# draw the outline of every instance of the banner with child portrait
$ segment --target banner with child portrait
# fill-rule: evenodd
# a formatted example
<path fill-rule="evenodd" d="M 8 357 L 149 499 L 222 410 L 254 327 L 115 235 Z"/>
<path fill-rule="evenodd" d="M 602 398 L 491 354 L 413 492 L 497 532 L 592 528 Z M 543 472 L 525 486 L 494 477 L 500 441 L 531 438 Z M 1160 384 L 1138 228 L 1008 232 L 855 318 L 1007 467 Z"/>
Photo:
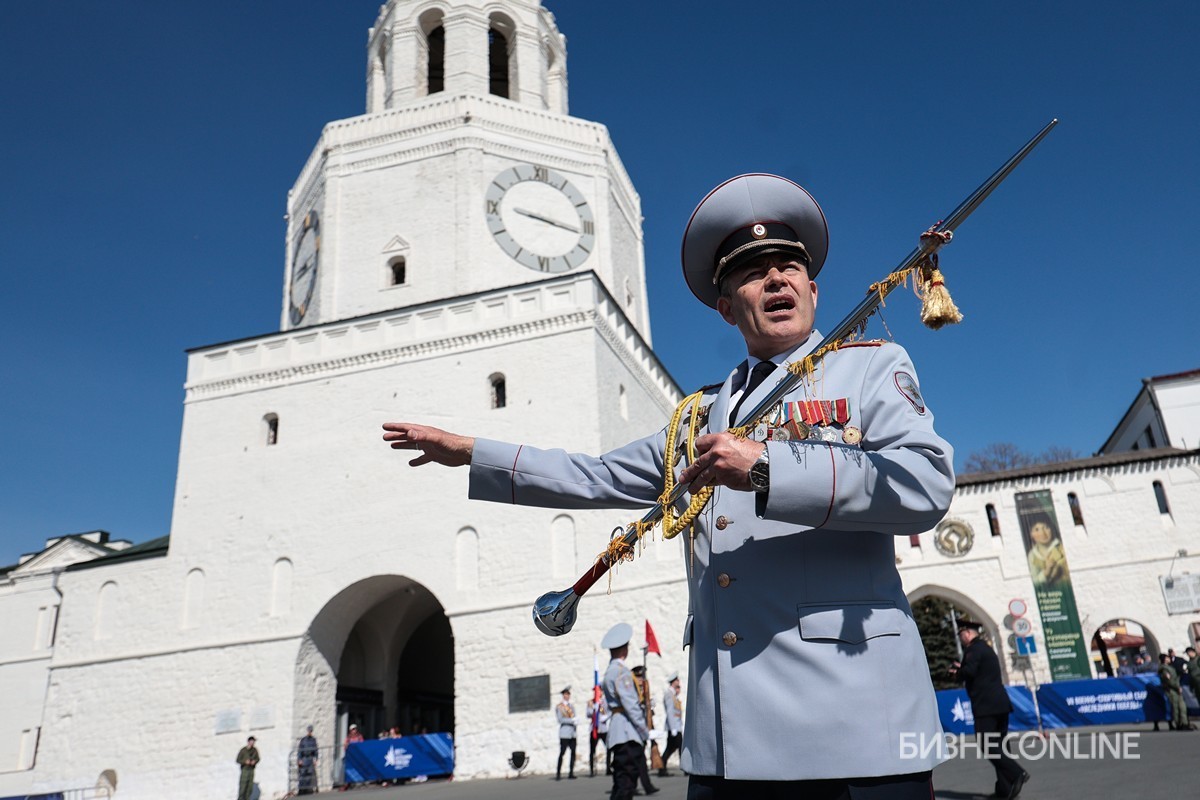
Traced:
<path fill-rule="evenodd" d="M 1052 680 L 1057 681 L 1088 679 L 1092 677 L 1086 643 L 1083 636 L 1064 548 L 1052 502 L 1051 494 L 1047 489 L 1016 494 L 1015 501 L 1030 572 L 1040 616 Z"/>

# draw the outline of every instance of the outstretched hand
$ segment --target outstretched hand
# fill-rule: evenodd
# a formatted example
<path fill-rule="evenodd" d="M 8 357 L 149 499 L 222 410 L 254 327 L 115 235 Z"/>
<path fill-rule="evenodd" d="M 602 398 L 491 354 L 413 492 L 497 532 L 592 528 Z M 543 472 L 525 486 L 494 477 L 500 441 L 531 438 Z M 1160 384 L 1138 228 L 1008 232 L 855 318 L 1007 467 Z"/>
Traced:
<path fill-rule="evenodd" d="M 694 493 L 707 486 L 724 486 L 737 490 L 747 491 L 751 489 L 748 472 L 750 468 L 763 452 L 764 444 L 737 437 L 725 432 L 698 437 L 695 441 L 696 458 L 679 476 L 679 484 L 689 483 L 689 491 Z"/>
<path fill-rule="evenodd" d="M 383 425 L 384 433 L 383 438 L 395 450 L 419 450 L 420 454 L 408 462 L 412 466 L 419 466 L 429 463 L 436 463 L 454 467 L 470 464 L 475 438 L 453 434 L 434 427 L 402 422 L 390 422 Z"/>

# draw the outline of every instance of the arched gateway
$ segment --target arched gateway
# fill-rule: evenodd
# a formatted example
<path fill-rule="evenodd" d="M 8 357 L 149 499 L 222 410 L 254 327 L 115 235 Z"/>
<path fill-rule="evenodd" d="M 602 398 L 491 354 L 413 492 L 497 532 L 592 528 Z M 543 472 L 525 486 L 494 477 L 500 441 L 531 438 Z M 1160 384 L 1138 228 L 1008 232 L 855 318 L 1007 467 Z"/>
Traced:
<path fill-rule="evenodd" d="M 314 618 L 301 645 L 296 661 L 295 718 L 302 724 L 313 724 L 320 743 L 333 743 L 332 756 L 340 754 L 349 724 L 356 724 L 367 739 L 395 726 L 405 735 L 426 732 L 454 732 L 454 641 L 450 623 L 439 600 L 424 586 L 402 575 L 378 575 L 352 584 L 330 599 Z"/>
<path fill-rule="evenodd" d="M 958 683 L 945 674 L 943 661 L 961 659 L 961 647 L 955 639 L 949 619 L 950 615 L 963 615 L 982 624 L 993 647 L 1000 656 L 1001 675 L 1004 682 L 1009 682 L 1009 666 L 1005 658 L 1001 636 L 1004 632 L 992 617 L 986 613 L 981 605 L 968 596 L 948 587 L 929 584 L 925 584 L 907 593 L 907 597 L 917 616 L 918 628 L 922 630 L 923 638 L 930 636 L 944 640 L 942 649 L 951 648 L 956 652 L 953 658 L 942 658 L 935 666 L 931 657 L 931 674 L 936 688 L 947 688 Z M 944 612 L 945 619 L 938 619 L 937 632 L 924 630 L 932 621 L 919 619 L 923 611 L 927 613 L 937 608 Z M 937 647 L 933 641 L 924 641 L 928 658 Z M 934 603 L 922 603 L 931 599 Z"/>

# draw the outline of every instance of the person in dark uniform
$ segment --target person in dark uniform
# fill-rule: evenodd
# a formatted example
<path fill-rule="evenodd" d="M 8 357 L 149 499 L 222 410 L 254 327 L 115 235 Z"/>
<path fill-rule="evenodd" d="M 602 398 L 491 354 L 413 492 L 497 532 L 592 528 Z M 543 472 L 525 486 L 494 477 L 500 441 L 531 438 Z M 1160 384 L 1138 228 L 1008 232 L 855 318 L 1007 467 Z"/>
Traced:
<path fill-rule="evenodd" d="M 964 683 L 971 704 L 975 730 L 982 750 L 991 762 L 996 774 L 994 797 L 1010 800 L 1017 797 L 1030 776 L 1018 763 L 1005 752 L 1004 740 L 1008 733 L 1009 719 L 1012 706 L 1001 678 L 999 657 L 981 637 L 982 624 L 960 618 L 957 622 L 958 635 L 963 649 L 962 662 L 955 662 L 950 669 L 951 675 Z"/>
<path fill-rule="evenodd" d="M 239 751 L 236 760 L 240 767 L 240 775 L 238 800 L 250 800 L 253 792 L 255 767 L 260 759 L 259 753 L 256 748 L 256 738 L 252 736 L 248 738 L 246 746 Z"/>
<path fill-rule="evenodd" d="M 1158 675 L 1167 700 L 1167 704 L 1170 710 L 1170 729 L 1183 731 L 1196 730 L 1195 726 L 1190 723 L 1185 703 L 1183 699 L 1180 679 L 1169 654 L 1161 654 Z"/>
<path fill-rule="evenodd" d="M 316 769 L 319 750 L 317 741 L 313 735 L 313 726 L 309 725 L 305 736 L 300 739 L 297 751 L 298 781 L 298 793 L 302 795 L 312 794 L 317 791 Z"/>

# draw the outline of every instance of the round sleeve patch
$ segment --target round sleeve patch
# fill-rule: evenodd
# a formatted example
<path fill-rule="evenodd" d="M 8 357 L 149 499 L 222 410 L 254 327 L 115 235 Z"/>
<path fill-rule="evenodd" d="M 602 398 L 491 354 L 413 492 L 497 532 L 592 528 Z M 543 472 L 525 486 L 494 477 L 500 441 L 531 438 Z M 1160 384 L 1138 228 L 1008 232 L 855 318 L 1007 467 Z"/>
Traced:
<path fill-rule="evenodd" d="M 908 372 L 898 371 L 894 373 L 894 382 L 900 394 L 911 404 L 918 414 L 924 415 L 926 410 L 924 402 L 915 379 Z"/>

